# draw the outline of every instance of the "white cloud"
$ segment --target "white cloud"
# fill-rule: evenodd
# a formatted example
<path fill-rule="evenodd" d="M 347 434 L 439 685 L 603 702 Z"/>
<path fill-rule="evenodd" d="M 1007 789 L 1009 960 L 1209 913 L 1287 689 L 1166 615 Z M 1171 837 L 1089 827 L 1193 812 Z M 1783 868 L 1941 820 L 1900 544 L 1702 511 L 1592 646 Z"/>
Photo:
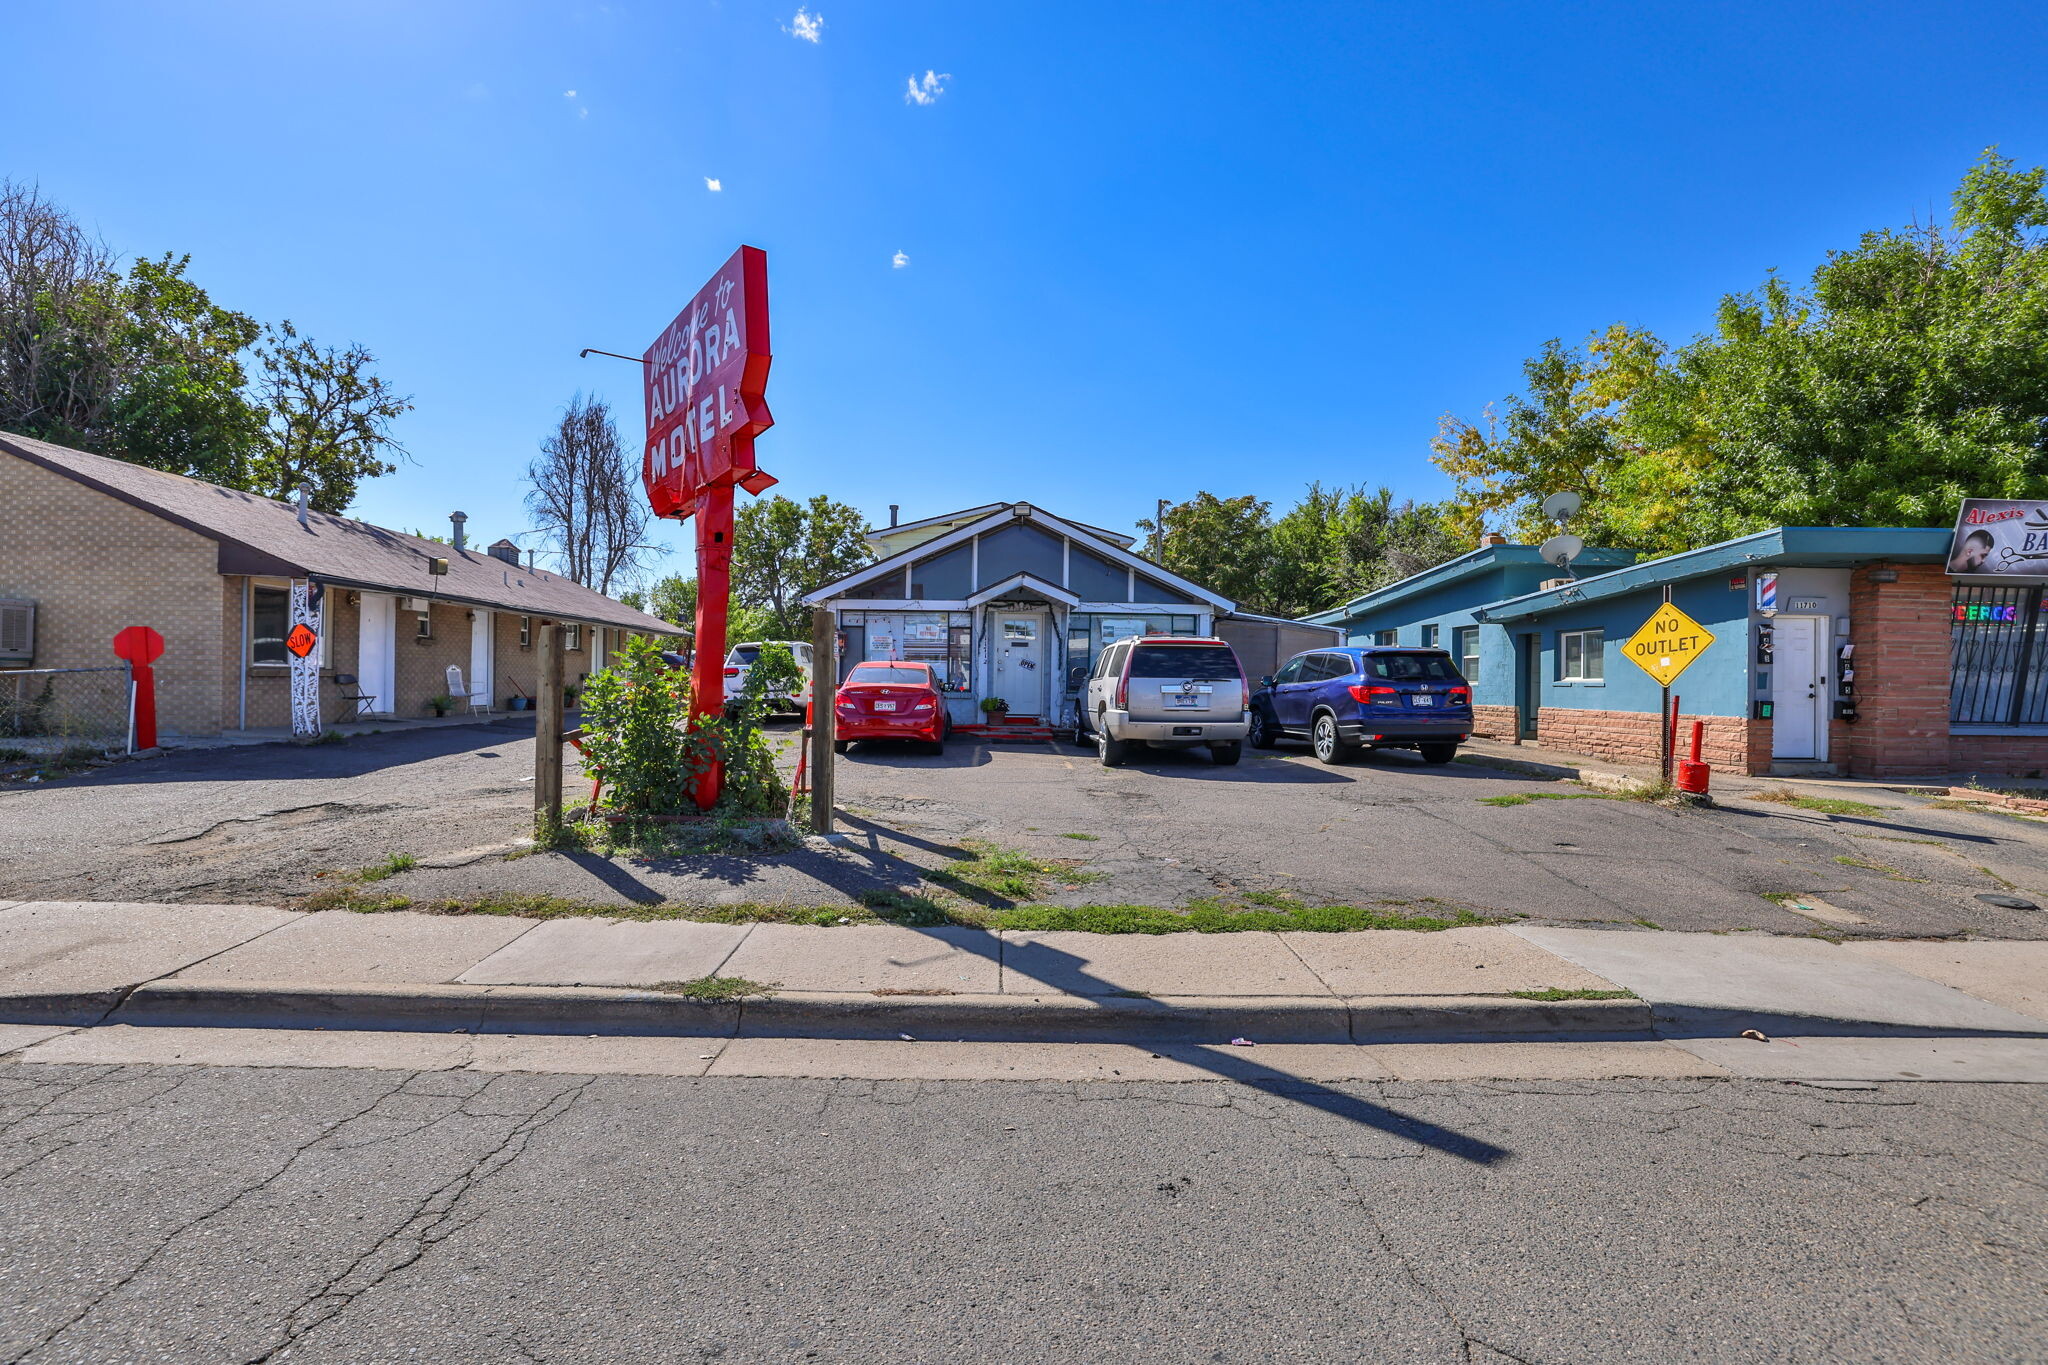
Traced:
<path fill-rule="evenodd" d="M 795 38 L 817 45 L 821 40 L 821 32 L 824 22 L 822 15 L 809 14 L 806 7 L 800 6 L 791 24 L 782 30 Z"/>
<path fill-rule="evenodd" d="M 704 182 L 708 191 L 713 192 L 722 192 L 722 182 L 719 178 L 704 177 Z"/>
<path fill-rule="evenodd" d="M 899 250 L 891 257 L 892 268 L 899 269 L 905 268 L 909 263 L 910 259 L 905 252 Z"/>
<path fill-rule="evenodd" d="M 906 103 L 921 106 L 932 105 L 944 92 L 943 83 L 951 79 L 950 74 L 940 74 L 928 69 L 921 82 L 914 74 L 909 80 L 905 97 Z"/>
<path fill-rule="evenodd" d="M 576 98 L 578 92 L 574 89 L 565 90 L 563 97 L 568 99 L 572 99 Z"/>
<path fill-rule="evenodd" d="M 587 119 L 589 114 L 588 107 L 579 107 L 577 116 L 581 119 Z"/>

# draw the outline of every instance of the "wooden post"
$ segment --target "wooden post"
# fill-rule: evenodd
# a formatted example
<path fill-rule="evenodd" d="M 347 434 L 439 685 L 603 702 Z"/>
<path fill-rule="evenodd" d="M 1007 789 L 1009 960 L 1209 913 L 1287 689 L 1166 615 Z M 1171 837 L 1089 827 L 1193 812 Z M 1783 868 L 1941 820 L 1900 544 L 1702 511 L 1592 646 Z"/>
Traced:
<path fill-rule="evenodd" d="M 553 622 L 542 622 L 540 630 L 539 675 L 536 704 L 534 807 L 537 833 L 547 835 L 560 827 L 562 814 L 563 766 L 562 762 L 563 626 Z"/>
<path fill-rule="evenodd" d="M 815 834 L 831 834 L 833 829 L 834 782 L 834 738 L 836 730 L 837 635 L 835 615 L 829 608 L 814 608 L 812 627 L 812 693 L 809 768 L 810 790 L 810 829 Z"/>

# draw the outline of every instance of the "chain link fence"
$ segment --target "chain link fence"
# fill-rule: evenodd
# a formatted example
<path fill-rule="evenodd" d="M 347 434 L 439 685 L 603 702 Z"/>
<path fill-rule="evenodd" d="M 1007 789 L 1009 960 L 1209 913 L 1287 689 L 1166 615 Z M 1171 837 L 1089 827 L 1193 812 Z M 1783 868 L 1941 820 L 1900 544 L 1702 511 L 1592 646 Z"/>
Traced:
<path fill-rule="evenodd" d="M 130 671 L 125 665 L 104 668 L 0 670 L 0 758 L 31 758 L 123 752 L 130 745 Z"/>

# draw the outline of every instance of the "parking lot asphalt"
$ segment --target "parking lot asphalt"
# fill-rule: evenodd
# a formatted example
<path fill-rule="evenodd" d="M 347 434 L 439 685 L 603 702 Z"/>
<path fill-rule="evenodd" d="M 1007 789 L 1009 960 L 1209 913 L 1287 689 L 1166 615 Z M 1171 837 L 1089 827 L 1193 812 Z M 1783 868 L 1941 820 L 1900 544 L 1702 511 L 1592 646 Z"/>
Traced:
<path fill-rule="evenodd" d="M 528 827 L 531 732 L 503 723 L 369 736 L 331 747 L 270 746 L 178 753 L 38 786 L 0 790 L 0 898 L 284 903 L 397 851 L 421 864 L 381 885 L 413 897 L 539 892 L 615 904 L 658 901 L 835 904 L 877 887 L 919 890 L 924 874 L 987 844 L 1069 862 L 1091 877 L 1084 886 L 1053 885 L 1041 899 L 1053 903 L 1184 905 L 1197 898 L 1279 892 L 1320 903 L 1454 905 L 1554 922 L 1804 933 L 2048 937 L 2048 912 L 1993 906 L 1980 893 L 2048 900 L 2048 829 L 2001 813 L 1936 808 L 1920 796 L 1882 789 L 1860 792 L 1875 814 L 1830 814 L 1728 795 L 1716 809 L 1690 810 L 1619 799 L 1472 763 L 1432 767 L 1401 751 L 1327 768 L 1294 747 L 1218 768 L 1201 752 L 1148 751 L 1126 768 L 1106 769 L 1075 745 L 952 744 L 941 757 L 886 745 L 857 745 L 836 766 L 845 842 L 763 857 L 724 855 L 631 860 L 562 853 L 505 858 Z"/>

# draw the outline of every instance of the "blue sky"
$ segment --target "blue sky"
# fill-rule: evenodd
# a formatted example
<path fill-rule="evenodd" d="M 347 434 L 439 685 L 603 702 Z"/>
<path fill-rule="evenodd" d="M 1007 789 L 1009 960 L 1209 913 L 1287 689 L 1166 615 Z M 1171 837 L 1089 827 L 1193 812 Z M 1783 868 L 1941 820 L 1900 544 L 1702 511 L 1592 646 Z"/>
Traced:
<path fill-rule="evenodd" d="M 1421 498 L 1446 490 L 1426 456 L 1439 413 L 1471 415 L 1517 386 L 1519 362 L 1542 342 L 1625 319 L 1680 340 L 1706 326 L 1721 292 L 1754 286 L 1772 266 L 1795 276 L 1864 229 L 1941 211 L 1960 171 L 1991 142 L 2029 166 L 2048 159 L 2043 10 L 2037 5 L 880 4 L 817 0 L 815 43 L 793 32 L 796 0 L 593 4 L 218 1 L 195 5 L 0 2 L 16 59 L 0 89 L 0 174 L 36 181 L 125 253 L 191 252 L 194 275 L 224 303 L 334 342 L 361 341 L 418 406 L 399 429 L 416 462 L 364 489 L 355 513 L 388 525 L 436 527 L 458 506 L 485 537 L 526 528 L 520 476 L 539 438 L 578 388 L 610 398 L 636 449 L 642 422 L 637 365 L 575 354 L 585 345 L 638 353 L 739 242 L 769 253 L 776 357 L 760 460 L 794 497 L 825 491 L 882 520 L 1015 497 L 1121 529 L 1163 497 L 1254 492 L 1284 506 L 1309 481 L 1382 483 Z"/>

